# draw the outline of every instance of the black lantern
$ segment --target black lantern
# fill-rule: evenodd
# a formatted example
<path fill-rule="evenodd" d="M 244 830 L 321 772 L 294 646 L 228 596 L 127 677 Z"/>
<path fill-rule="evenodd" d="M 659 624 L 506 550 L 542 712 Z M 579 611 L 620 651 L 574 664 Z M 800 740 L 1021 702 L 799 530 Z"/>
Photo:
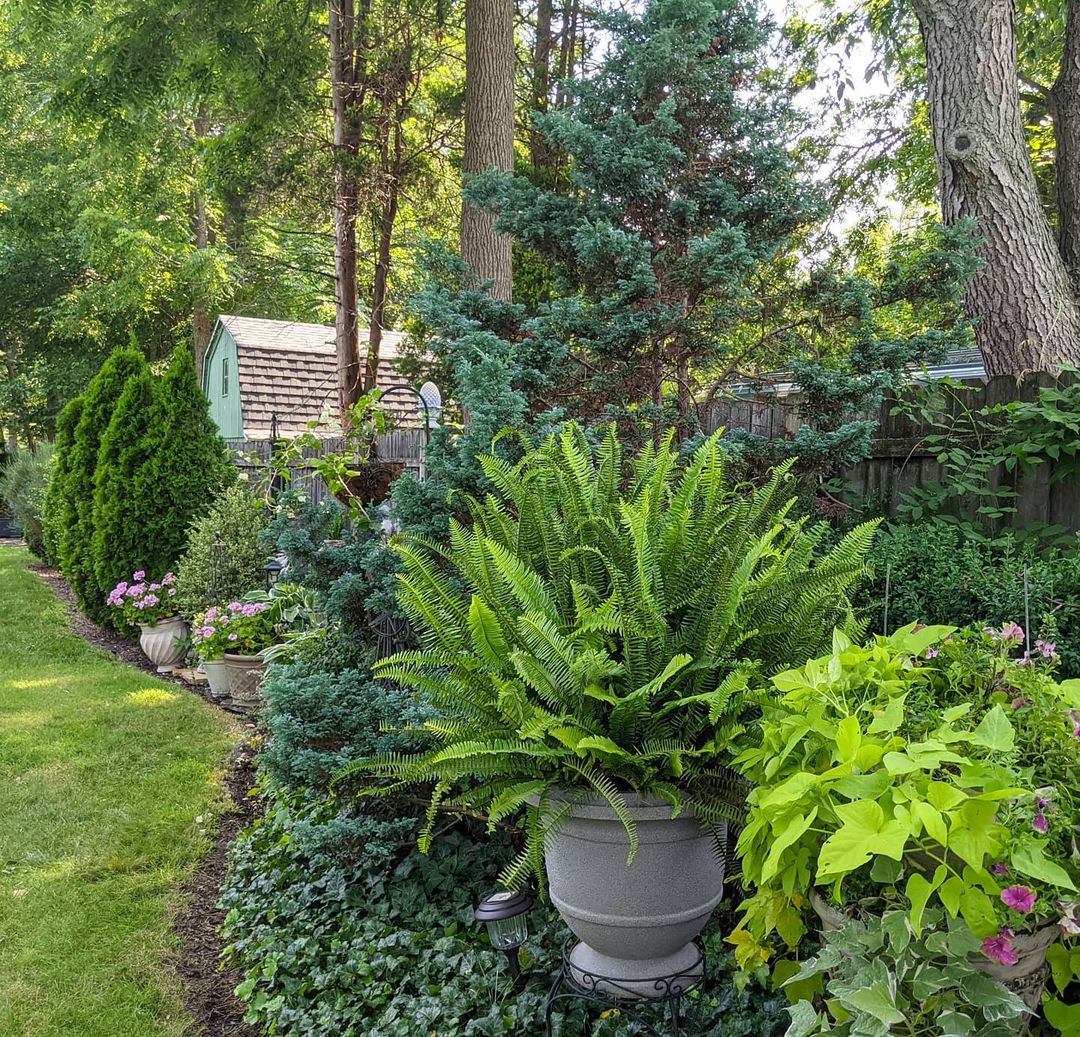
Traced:
<path fill-rule="evenodd" d="M 268 593 L 277 581 L 284 568 L 282 561 L 277 557 L 273 557 L 263 568 L 266 580 L 266 589 Z"/>
<path fill-rule="evenodd" d="M 496 892 L 484 898 L 474 911 L 475 919 L 486 924 L 491 945 L 506 955 L 509 963 L 511 976 L 516 980 L 520 973 L 518 950 L 528 937 L 527 913 L 533 905 L 533 899 L 521 892 Z"/>

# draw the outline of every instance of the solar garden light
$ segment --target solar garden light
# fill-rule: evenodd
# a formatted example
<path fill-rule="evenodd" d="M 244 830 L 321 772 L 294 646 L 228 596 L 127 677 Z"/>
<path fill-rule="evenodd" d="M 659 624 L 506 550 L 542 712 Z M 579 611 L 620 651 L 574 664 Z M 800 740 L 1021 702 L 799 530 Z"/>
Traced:
<path fill-rule="evenodd" d="M 279 558 L 275 557 L 270 560 L 267 564 L 263 566 L 266 582 L 266 589 L 268 593 L 277 581 L 284 567 L 283 563 Z"/>
<path fill-rule="evenodd" d="M 527 913 L 532 907 L 534 902 L 532 898 L 522 892 L 496 892 L 485 897 L 475 909 L 474 916 L 477 921 L 485 923 L 492 946 L 504 952 L 509 963 L 511 977 L 516 980 L 520 974 L 519 949 L 528 936 Z"/>

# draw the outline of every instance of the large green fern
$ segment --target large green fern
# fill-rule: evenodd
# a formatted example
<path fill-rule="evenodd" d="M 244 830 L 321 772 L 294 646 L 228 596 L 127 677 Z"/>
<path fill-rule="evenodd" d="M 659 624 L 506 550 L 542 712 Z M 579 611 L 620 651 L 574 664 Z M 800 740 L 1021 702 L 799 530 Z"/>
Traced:
<path fill-rule="evenodd" d="M 729 486 L 717 434 L 704 443 L 682 467 L 671 436 L 625 463 L 613 428 L 594 451 L 574 424 L 527 451 L 515 466 L 493 455 L 479 459 L 497 493 L 467 503 L 470 523 L 452 523 L 449 548 L 407 537 L 396 544 L 403 561 L 398 597 L 423 646 L 378 663 L 377 675 L 415 689 L 439 714 L 428 726 L 435 747 L 421 754 L 364 760 L 354 766 L 405 783 L 435 783 L 425 845 L 441 803 L 452 803 L 486 813 L 492 824 L 527 809 L 527 848 L 502 877 L 511 886 L 540 871 L 543 838 L 567 811 L 567 792 L 604 799 L 626 826 L 631 858 L 637 843 L 623 794 L 630 790 L 656 795 L 711 822 L 732 816 L 734 785 L 725 764 L 763 675 L 824 651 L 834 627 L 853 627 L 848 591 L 861 576 L 874 526 L 860 526 L 826 554 L 817 552 L 824 531 L 793 515 L 788 464 L 777 468 L 763 487 Z"/>

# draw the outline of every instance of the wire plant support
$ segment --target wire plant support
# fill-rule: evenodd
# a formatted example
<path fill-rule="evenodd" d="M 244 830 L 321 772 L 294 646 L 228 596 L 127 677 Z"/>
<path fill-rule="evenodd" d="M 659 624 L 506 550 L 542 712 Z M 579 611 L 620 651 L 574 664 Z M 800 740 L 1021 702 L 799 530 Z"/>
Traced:
<path fill-rule="evenodd" d="M 563 945 L 560 968 L 547 997 L 545 1008 L 545 1032 L 548 1037 L 554 1037 L 553 1016 L 556 1007 L 563 1001 L 585 1002 L 586 1012 L 594 1005 L 603 1011 L 617 1010 L 621 1014 L 632 1017 L 642 1033 L 655 1037 L 680 1037 L 683 1033 L 682 999 L 684 995 L 701 984 L 704 976 L 705 952 L 700 940 L 694 942 L 698 955 L 692 964 L 682 971 L 650 981 L 652 992 L 642 993 L 642 979 L 619 978 L 589 973 L 572 963 L 571 954 L 579 942 L 571 936 Z M 657 1018 L 655 1023 L 637 1017 L 644 1010 Z M 668 1030 L 658 1029 L 666 1014 L 670 1024 Z"/>

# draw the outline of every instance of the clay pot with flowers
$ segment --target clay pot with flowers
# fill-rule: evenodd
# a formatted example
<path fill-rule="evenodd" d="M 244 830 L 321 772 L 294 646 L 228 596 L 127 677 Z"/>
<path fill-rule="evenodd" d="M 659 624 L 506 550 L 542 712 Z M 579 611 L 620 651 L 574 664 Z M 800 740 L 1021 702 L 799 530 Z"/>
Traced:
<path fill-rule="evenodd" d="M 136 570 L 130 580 L 120 581 L 108 595 L 107 603 L 119 627 L 140 627 L 140 647 L 160 673 L 171 673 L 185 656 L 188 627 L 178 614 L 174 602 L 176 594 L 174 573 L 168 572 L 157 582 L 148 581 L 144 570 Z"/>
<path fill-rule="evenodd" d="M 1054 1026 L 1071 1023 L 1080 977 L 1080 681 L 1055 682 L 1053 642 L 1028 638 L 1016 623 L 982 630 L 911 626 L 862 646 L 837 636 L 832 655 L 772 677 L 778 697 L 765 707 L 758 736 L 735 763 L 754 787 L 739 848 L 748 896 L 741 923 L 731 938 L 741 967 L 751 971 L 797 945 L 808 928 L 866 927 L 886 915 L 902 917 L 912 939 L 922 939 L 924 918 L 941 917 L 955 941 L 934 941 L 933 952 L 998 982 L 992 987 L 975 985 L 1002 1011 L 1015 1012 L 1017 1033 L 1040 1013 Z M 873 964 L 888 989 L 905 966 L 902 933 L 873 952 Z M 824 971 L 827 991 L 851 1017 L 869 1008 L 845 1004 L 838 966 Z M 912 996 L 926 1000 L 936 994 L 924 984 Z M 853 1033 L 872 1025 L 869 1017 L 852 1021 Z"/>

